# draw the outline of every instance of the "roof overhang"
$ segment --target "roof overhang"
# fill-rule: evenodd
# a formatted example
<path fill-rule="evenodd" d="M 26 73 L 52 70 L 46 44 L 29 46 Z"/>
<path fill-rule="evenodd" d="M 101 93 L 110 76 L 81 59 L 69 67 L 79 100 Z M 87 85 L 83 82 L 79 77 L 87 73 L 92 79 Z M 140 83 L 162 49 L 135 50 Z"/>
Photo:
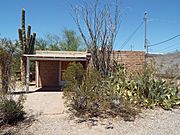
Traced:
<path fill-rule="evenodd" d="M 22 56 L 27 57 L 31 60 L 53 60 L 58 61 L 56 60 L 61 61 L 86 61 L 90 60 L 91 54 L 86 52 L 70 51 L 36 51 L 36 54 L 25 54 Z"/>

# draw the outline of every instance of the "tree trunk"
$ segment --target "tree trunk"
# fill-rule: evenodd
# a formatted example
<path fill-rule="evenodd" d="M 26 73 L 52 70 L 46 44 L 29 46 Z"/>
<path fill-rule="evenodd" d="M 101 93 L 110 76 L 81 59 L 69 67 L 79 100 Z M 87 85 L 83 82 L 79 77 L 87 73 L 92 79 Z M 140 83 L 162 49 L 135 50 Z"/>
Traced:
<path fill-rule="evenodd" d="M 4 94 L 8 92 L 10 83 L 10 79 L 11 75 L 10 76 L 11 70 L 11 62 L 10 64 L 11 61 L 7 59 L 8 60 L 3 61 L 1 71 L 2 75 L 1 73 L 2 85 L 2 91 Z"/>
<path fill-rule="evenodd" d="M 2 91 L 3 93 L 7 93 L 8 89 L 8 85 L 9 81 L 8 76 L 8 69 L 7 66 L 6 68 L 4 64 L 2 68 L 2 74 L 3 72 L 2 77 Z"/>

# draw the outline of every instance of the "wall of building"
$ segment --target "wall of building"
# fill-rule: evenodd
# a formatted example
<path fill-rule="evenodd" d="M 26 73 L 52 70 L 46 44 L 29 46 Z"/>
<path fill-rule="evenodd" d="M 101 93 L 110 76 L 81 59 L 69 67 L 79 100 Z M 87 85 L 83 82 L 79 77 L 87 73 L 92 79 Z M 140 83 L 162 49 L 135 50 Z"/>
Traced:
<path fill-rule="evenodd" d="M 38 63 L 38 72 L 39 70 L 38 77 L 38 82 L 36 79 L 36 83 L 37 85 L 37 82 L 39 87 L 52 86 L 59 86 L 60 81 L 63 81 L 62 76 L 64 72 L 67 68 L 69 64 L 70 63 L 74 61 L 63 61 L 59 62 L 61 61 L 47 60 L 39 60 Z M 76 63 L 80 63 L 82 64 L 85 69 L 86 67 L 86 63 L 88 62 L 84 61 L 76 61 Z M 37 71 L 36 72 L 37 74 Z"/>
<path fill-rule="evenodd" d="M 39 85 L 40 87 L 49 86 L 58 86 L 59 82 L 59 61 L 51 61 L 45 60 L 47 61 L 39 61 Z"/>
<path fill-rule="evenodd" d="M 50 61 L 47 60 L 43 61 L 39 61 L 39 76 L 38 83 L 40 87 L 45 86 L 58 86 L 59 84 L 59 79 L 62 80 L 62 76 L 64 70 L 68 67 L 69 61 L 68 62 L 63 61 L 60 66 L 60 64 L 59 61 Z M 129 72 L 130 71 L 136 71 L 140 72 L 143 70 L 145 62 L 145 52 L 141 51 L 113 51 L 111 58 L 116 60 L 119 64 L 123 64 Z M 86 68 L 87 62 L 85 61 L 80 63 L 83 65 L 85 69 Z M 59 75 L 60 73 L 61 75 Z"/>
<path fill-rule="evenodd" d="M 133 71 L 141 72 L 143 70 L 145 62 L 145 52 L 143 51 L 113 51 L 112 55 L 112 59 L 115 59 L 119 64 L 123 64 L 126 67 L 128 71 L 131 71 L 135 72 Z"/>

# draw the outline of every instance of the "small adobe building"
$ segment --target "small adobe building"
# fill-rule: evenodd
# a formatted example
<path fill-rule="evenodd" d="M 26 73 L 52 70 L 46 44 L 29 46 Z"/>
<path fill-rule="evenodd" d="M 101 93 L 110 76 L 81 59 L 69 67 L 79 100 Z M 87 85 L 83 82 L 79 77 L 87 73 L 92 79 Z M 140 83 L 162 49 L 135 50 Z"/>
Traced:
<path fill-rule="evenodd" d="M 25 54 L 22 56 L 26 57 L 26 82 L 25 91 L 29 91 L 29 85 L 30 65 L 30 61 L 35 61 L 36 69 L 35 68 L 35 73 L 36 87 L 53 87 L 62 86 L 65 82 L 62 78 L 63 73 L 67 68 L 69 63 L 73 62 L 80 63 L 83 65 L 84 69 L 86 69 L 88 65 L 91 61 L 91 54 L 87 52 L 75 51 L 36 51 L 36 54 Z M 143 71 L 145 62 L 146 60 L 145 55 L 146 55 L 144 51 L 112 51 L 111 58 L 117 61 L 117 63 L 124 65 L 125 68 L 129 71 L 133 73 L 133 72 L 137 72 L 141 73 Z"/>
<path fill-rule="evenodd" d="M 35 61 L 35 73 L 36 87 L 46 87 L 46 86 L 50 87 L 54 87 L 61 86 L 64 84 L 64 79 L 63 81 L 62 76 L 63 72 L 67 69 L 69 63 L 74 62 L 78 63 L 78 62 L 82 64 L 85 69 L 86 69 L 89 62 L 91 58 L 91 54 L 86 52 L 76 51 L 36 51 L 36 53 L 34 54 L 25 54 L 22 56 L 26 57 L 27 62 L 26 63 L 26 84 L 25 91 L 29 92 L 29 84 L 30 66 L 30 61 Z"/>

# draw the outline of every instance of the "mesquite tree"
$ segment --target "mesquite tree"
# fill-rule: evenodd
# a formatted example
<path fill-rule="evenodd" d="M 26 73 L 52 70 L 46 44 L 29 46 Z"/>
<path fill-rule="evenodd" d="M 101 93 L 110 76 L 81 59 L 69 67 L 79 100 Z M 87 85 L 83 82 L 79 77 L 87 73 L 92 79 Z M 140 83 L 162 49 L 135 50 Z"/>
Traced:
<path fill-rule="evenodd" d="M 26 35 L 25 22 L 25 9 L 22 9 L 21 25 L 21 28 L 18 29 L 19 39 L 19 41 L 21 45 L 21 55 L 26 54 L 33 54 L 34 50 L 34 46 L 36 37 L 36 33 L 33 33 L 31 36 L 31 27 L 29 24 L 27 29 L 27 33 Z M 22 57 L 24 56 L 21 56 L 20 61 L 21 78 L 21 79 L 24 84 L 25 80 L 25 76 L 26 62 L 25 58 Z"/>
<path fill-rule="evenodd" d="M 14 43 L 10 40 L 6 38 L 2 38 L 2 40 L 0 37 L 0 89 L 2 89 L 2 92 L 1 90 L 0 93 L 1 95 L 1 92 L 5 93 L 9 92 L 7 91 L 12 88 L 12 85 L 11 84 L 15 81 L 12 81 L 13 78 L 11 77 L 14 75 L 14 71 L 13 68 L 15 64 L 15 56 L 18 52 L 18 44 L 16 43 Z"/>
<path fill-rule="evenodd" d="M 120 10 L 119 5 L 117 0 L 113 0 L 103 6 L 102 6 L 98 0 L 94 0 L 92 4 L 84 1 L 81 5 L 77 6 L 76 7 L 72 6 L 73 12 L 72 16 L 74 21 L 75 22 L 82 37 L 88 49 L 91 53 L 91 54 L 93 65 L 96 69 L 100 71 L 102 75 L 106 75 L 108 74 L 110 69 L 111 55 L 113 47 L 114 42 L 119 28 L 120 22 Z"/>

